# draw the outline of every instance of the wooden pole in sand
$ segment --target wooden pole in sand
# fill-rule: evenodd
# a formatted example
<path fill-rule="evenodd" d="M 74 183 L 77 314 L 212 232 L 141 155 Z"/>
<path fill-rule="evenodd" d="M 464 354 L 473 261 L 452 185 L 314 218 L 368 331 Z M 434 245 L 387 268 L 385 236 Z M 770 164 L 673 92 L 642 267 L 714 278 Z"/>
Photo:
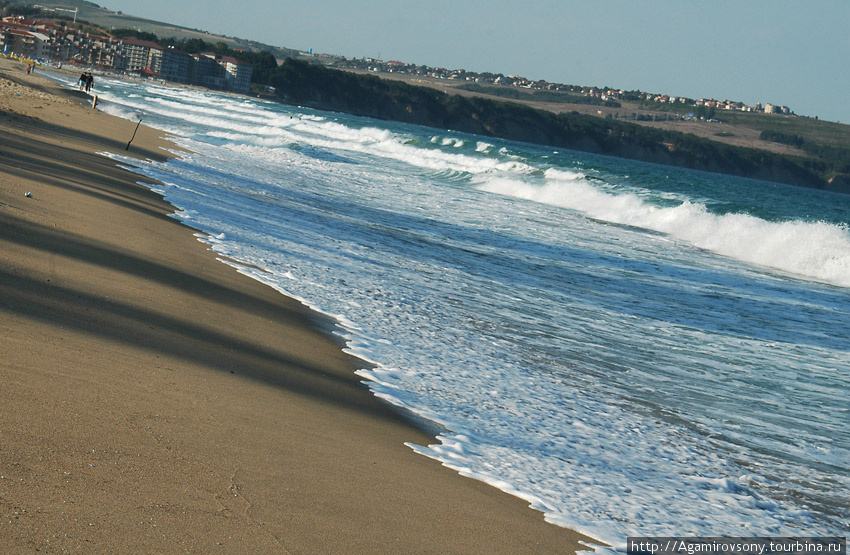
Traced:
<path fill-rule="evenodd" d="M 142 119 L 140 118 L 135 129 L 133 134 L 125 149 L 127 152 L 129 149 L 130 145 L 135 137 L 137 131 L 141 123 Z"/>

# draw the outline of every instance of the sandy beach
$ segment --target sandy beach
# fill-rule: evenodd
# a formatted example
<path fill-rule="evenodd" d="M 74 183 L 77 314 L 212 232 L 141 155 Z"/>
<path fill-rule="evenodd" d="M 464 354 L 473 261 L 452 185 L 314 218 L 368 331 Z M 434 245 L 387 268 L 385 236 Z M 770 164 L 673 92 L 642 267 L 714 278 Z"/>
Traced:
<path fill-rule="evenodd" d="M 416 454 L 403 443 L 433 444 L 433 437 L 372 396 L 353 371 L 364 364 L 346 355 L 318 315 L 223 263 L 188 228 L 169 216 L 174 209 L 99 151 L 112 151 L 140 158 L 166 158 L 170 145 L 154 130 L 141 126 L 128 152 L 124 150 L 136 124 L 90 109 L 83 93 L 62 90 L 40 74 L 27 75 L 22 64 L 0 58 L 0 444 L 0 553 L 421 553 L 426 554 L 571 553 L 581 548 L 582 535 L 547 523 L 524 502 Z"/>

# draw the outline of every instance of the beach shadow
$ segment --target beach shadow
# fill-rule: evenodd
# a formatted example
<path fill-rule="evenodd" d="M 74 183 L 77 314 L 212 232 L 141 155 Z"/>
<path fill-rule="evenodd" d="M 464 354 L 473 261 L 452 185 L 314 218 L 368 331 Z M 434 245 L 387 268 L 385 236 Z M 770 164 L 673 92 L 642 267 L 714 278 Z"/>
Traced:
<path fill-rule="evenodd" d="M 106 157 L 98 157 L 93 160 L 91 155 L 69 148 L 46 142 L 25 134 L 16 134 L 12 137 L 0 137 L 0 171 L 11 176 L 35 180 L 50 186 L 77 192 L 139 211 L 158 218 L 166 217 L 167 213 L 162 208 L 162 197 L 145 186 L 128 187 L 127 171 L 116 166 L 115 162 Z M 75 140 L 59 127 L 57 133 L 69 141 Z M 45 156 L 44 152 L 50 152 L 52 156 Z"/>
<path fill-rule="evenodd" d="M 390 411 L 373 400 L 355 374 L 345 375 L 278 349 L 221 332 L 202 322 L 107 298 L 93 290 L 63 287 L 47 281 L 41 281 L 9 269 L 0 269 L 0 309 L 56 327 L 65 327 L 122 344 L 180 358 L 218 371 L 239 374 L 288 391 L 361 412 L 372 412 L 385 417 Z M 260 319 L 297 326 L 314 325 L 306 313 L 268 300 L 165 265 L 119 251 L 112 247 L 14 218 L 5 218 L 0 224 L 0 238 L 45 254 L 58 255 L 152 281 L 202 298 L 204 302 L 219 303 L 239 309 Z"/>
<path fill-rule="evenodd" d="M 202 321 L 106 298 L 93 289 L 64 287 L 41 281 L 7 265 L 0 266 L 0 310 L 56 327 L 72 329 L 119 343 L 177 357 L 222 372 L 238 374 L 284 390 L 349 409 L 386 418 L 399 415 L 387 405 L 377 403 L 356 374 L 354 357 L 349 374 L 275 347 L 245 339 L 246 333 L 231 335 Z M 334 323 L 304 308 L 286 306 L 284 295 L 275 303 L 276 291 L 261 292 L 258 284 L 245 277 L 245 289 L 234 288 L 168 264 L 128 252 L 102 242 L 16 217 L 5 205 L 0 220 L 0 243 L 18 244 L 36 256 L 59 256 L 139 278 L 170 288 L 274 322 L 323 330 L 329 338 Z M 106 151 L 119 144 L 94 134 L 36 121 L 32 125 L 53 140 L 42 140 L 30 130 L 19 132 L 6 124 L 0 139 L 0 173 L 83 194 L 173 224 L 175 233 L 185 234 L 191 231 L 169 215 L 174 213 L 159 195 L 145 186 L 132 184 L 139 176 L 118 166 L 112 159 L 61 145 L 62 141 L 79 142 L 81 136 Z M 36 189 L 32 202 L 43 202 Z"/>
<path fill-rule="evenodd" d="M 98 145 L 98 150 L 114 152 L 141 159 L 166 160 L 170 155 L 159 148 L 153 149 L 142 146 L 136 142 L 129 143 L 138 122 L 116 118 L 120 123 L 122 137 L 111 137 L 104 134 L 80 128 L 73 128 L 60 125 L 33 118 L 26 118 L 26 127 L 39 133 L 58 140 L 77 143 L 84 142 Z"/>

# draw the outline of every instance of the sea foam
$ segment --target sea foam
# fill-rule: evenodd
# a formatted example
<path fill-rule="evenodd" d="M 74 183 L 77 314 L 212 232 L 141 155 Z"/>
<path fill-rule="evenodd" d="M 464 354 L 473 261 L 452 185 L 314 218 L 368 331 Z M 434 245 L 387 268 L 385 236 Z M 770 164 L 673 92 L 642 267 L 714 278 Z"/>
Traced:
<path fill-rule="evenodd" d="M 821 243 L 838 229 L 834 257 L 847 243 L 843 227 L 808 221 L 770 221 L 745 214 L 712 214 L 704 191 L 649 191 L 628 178 L 621 162 L 453 133 L 436 136 L 432 130 L 180 90 L 161 94 L 170 101 L 183 98 L 199 108 L 184 114 L 167 103 L 120 97 L 143 87 L 135 83 L 109 98 L 126 107 L 137 100 L 156 125 L 180 130 L 179 142 L 190 151 L 167 163 L 125 161 L 158 182 L 184 222 L 206 233 L 204 240 L 231 265 L 337 320 L 348 351 L 372 364 L 359 372 L 376 395 L 435 423 L 437 443 L 410 447 L 463 473 L 522 497 L 551 521 L 619 546 L 628 533 L 783 534 L 846 528 L 846 516 L 834 515 L 848 484 L 846 410 L 840 392 L 847 390 L 846 291 L 765 271 L 760 263 L 733 259 L 759 249 L 753 244 L 722 259 L 707 250 L 734 246 L 735 235 L 757 230 L 749 243 L 768 243 L 759 233 L 779 235 L 780 241 Z M 665 187 L 665 172 L 641 167 L 646 179 Z M 158 95 L 158 88 L 145 88 L 147 97 Z"/>
<path fill-rule="evenodd" d="M 543 184 L 501 177 L 485 177 L 477 184 L 480 190 L 501 194 L 580 211 L 595 219 L 661 232 L 689 242 L 700 248 L 749 263 L 844 287 L 850 287 L 850 234 L 846 225 L 806 221 L 792 221 L 772 222 L 746 214 L 712 214 L 704 204 L 685 200 L 676 206 L 660 206 L 642 198 L 634 192 L 605 192 L 583 173 L 551 169 L 546 170 Z"/>

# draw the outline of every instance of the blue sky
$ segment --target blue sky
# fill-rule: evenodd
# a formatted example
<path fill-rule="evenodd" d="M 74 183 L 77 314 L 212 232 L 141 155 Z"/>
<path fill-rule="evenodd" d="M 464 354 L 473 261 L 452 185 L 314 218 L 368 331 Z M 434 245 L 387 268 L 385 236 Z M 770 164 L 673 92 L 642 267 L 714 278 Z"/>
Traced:
<path fill-rule="evenodd" d="M 510 74 L 568 84 L 606 86 L 697 98 L 702 97 L 787 105 L 798 114 L 850 124 L 850 0 L 520 0 L 373 0 L 367 3 L 356 0 L 245 0 L 211 4 L 205 0 L 107 0 L 102 6 L 116 11 L 279 46 L 354 57 L 372 57 L 447 68 Z"/>

